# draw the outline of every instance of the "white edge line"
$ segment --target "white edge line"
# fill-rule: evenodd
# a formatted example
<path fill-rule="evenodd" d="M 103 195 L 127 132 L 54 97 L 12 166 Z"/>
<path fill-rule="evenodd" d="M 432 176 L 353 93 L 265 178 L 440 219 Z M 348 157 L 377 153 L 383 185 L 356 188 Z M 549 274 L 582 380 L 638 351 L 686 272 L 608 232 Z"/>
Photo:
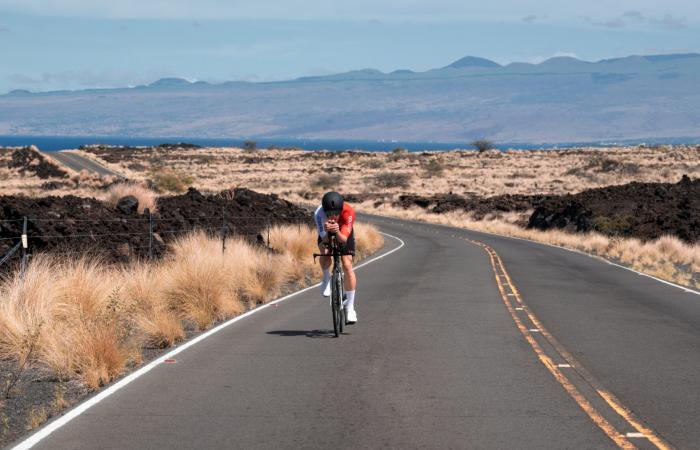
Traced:
<path fill-rule="evenodd" d="M 31 448 L 52 433 L 80 415 L 96 404 L 113 394 L 133 381 L 149 372 L 164 361 L 193 346 L 203 340 L 240 320 L 309 290 L 318 287 L 320 282 L 260 306 L 225 322 L 186 342 L 180 346 L 161 356 L 85 401 L 79 404 L 65 414 L 50 422 L 33 434 L 13 447 L 12 450 L 22 450 Z M 387 233 L 379 233 L 400 241 L 400 246 L 360 264 L 355 267 L 357 269 L 387 256 L 404 247 L 405 242 L 399 238 Z"/>
<path fill-rule="evenodd" d="M 572 249 L 558 245 L 540 242 L 524 238 L 504 235 L 483 231 L 472 230 L 464 228 L 463 230 L 495 236 L 508 238 L 551 247 L 586 256 L 595 259 L 613 266 L 627 270 L 642 276 L 650 278 L 662 283 L 696 295 L 700 295 L 700 291 L 695 290 L 691 288 L 679 285 L 669 281 L 661 279 L 652 275 L 641 272 L 634 269 L 611 261 L 601 256 L 592 254 L 576 249 Z"/>
<path fill-rule="evenodd" d="M 700 291 L 684 286 L 679 285 L 669 281 L 661 279 L 652 275 L 641 272 L 626 266 L 615 263 L 601 256 L 590 254 L 580 250 L 567 248 L 562 246 L 546 243 L 520 237 L 504 235 L 492 232 L 455 227 L 447 225 L 424 222 L 407 219 L 396 218 L 389 216 L 378 216 L 396 220 L 405 221 L 421 225 L 430 225 L 463 231 L 505 238 L 518 240 L 530 243 L 551 247 L 586 256 L 600 261 L 632 272 L 642 276 L 650 278 L 662 283 L 679 289 L 691 294 L 700 295 Z"/>

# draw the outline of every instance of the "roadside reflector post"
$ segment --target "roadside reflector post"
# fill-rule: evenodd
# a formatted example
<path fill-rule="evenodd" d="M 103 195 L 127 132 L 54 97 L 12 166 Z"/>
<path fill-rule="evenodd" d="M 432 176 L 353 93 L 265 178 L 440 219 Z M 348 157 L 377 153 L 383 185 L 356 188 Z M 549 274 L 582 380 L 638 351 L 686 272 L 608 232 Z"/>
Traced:
<path fill-rule="evenodd" d="M 222 254 L 224 254 L 226 249 L 226 242 L 227 232 L 226 234 L 227 229 L 226 220 L 226 210 L 224 205 L 222 208 L 222 227 L 221 231 L 222 237 Z"/>
<path fill-rule="evenodd" d="M 267 247 L 270 248 L 270 234 L 271 222 L 269 218 L 267 220 Z"/>
<path fill-rule="evenodd" d="M 27 218 L 26 215 L 23 219 L 23 225 L 21 239 L 22 247 L 21 245 L 22 251 L 21 258 L 20 277 L 24 278 L 23 277 L 26 269 L 28 256 L 27 253 L 28 247 L 27 224 Z"/>
<path fill-rule="evenodd" d="M 149 228 L 148 237 L 148 256 L 149 260 L 153 260 L 153 215 L 147 207 L 144 212 L 148 215 L 148 224 Z"/>

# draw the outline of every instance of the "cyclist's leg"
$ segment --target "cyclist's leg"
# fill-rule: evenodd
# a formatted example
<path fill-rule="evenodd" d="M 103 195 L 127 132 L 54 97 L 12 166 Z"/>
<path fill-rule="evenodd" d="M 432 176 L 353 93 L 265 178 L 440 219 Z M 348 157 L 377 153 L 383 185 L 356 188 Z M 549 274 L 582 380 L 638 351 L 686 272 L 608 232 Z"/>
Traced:
<path fill-rule="evenodd" d="M 344 283 L 346 299 L 345 301 L 346 313 L 346 319 L 348 324 L 355 324 L 357 321 L 357 314 L 355 310 L 356 279 L 356 278 L 353 268 L 353 255 L 343 255 L 341 258 L 344 274 Z"/>
<path fill-rule="evenodd" d="M 353 268 L 353 255 L 343 255 L 341 258 L 344 274 L 344 286 L 346 291 L 354 291 L 356 287 L 356 279 L 355 274 Z"/>
<path fill-rule="evenodd" d="M 322 256 L 318 259 L 323 273 L 323 277 L 321 287 L 321 291 L 323 296 L 330 296 L 330 268 L 332 261 L 330 256 Z M 319 235 L 318 241 L 319 253 L 324 254 L 329 254 L 331 250 L 329 250 Z"/>
<path fill-rule="evenodd" d="M 353 268 L 353 259 L 355 252 L 355 248 L 354 229 L 348 237 L 347 241 L 342 245 L 341 250 L 342 255 L 341 259 L 345 276 L 345 281 L 344 286 L 346 291 L 355 291 L 356 283 L 356 279 Z"/>

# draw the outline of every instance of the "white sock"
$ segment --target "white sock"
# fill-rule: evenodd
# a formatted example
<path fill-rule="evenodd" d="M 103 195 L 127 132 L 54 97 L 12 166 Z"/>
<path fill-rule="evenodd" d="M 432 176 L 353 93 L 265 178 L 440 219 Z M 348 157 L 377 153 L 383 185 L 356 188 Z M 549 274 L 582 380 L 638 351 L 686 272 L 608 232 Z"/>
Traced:
<path fill-rule="evenodd" d="M 354 304 L 355 290 L 351 291 L 346 291 L 347 300 L 346 301 L 345 306 L 350 310 L 354 309 Z"/>
<path fill-rule="evenodd" d="M 330 269 L 323 269 L 323 286 L 325 286 L 328 282 L 329 281 L 331 276 L 330 273 Z"/>

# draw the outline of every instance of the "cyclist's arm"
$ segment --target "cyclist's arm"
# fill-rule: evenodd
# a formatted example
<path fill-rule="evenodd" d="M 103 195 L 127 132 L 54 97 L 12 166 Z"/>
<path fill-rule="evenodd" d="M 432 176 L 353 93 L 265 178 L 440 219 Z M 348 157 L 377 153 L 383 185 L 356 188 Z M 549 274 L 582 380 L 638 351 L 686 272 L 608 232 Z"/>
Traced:
<path fill-rule="evenodd" d="M 326 219 L 325 214 L 320 206 L 316 211 L 314 215 L 314 219 L 317 229 L 318 234 L 323 240 L 327 242 L 328 240 L 327 232 L 325 230 L 324 223 Z"/>
<path fill-rule="evenodd" d="M 341 214 L 341 219 L 340 221 L 341 225 L 337 234 L 338 240 L 342 243 L 346 243 L 352 231 L 355 219 L 355 213 L 353 208 L 346 204 Z"/>
<path fill-rule="evenodd" d="M 350 234 L 346 235 L 341 231 L 336 232 L 336 236 L 339 242 L 342 244 L 346 243 Z"/>

